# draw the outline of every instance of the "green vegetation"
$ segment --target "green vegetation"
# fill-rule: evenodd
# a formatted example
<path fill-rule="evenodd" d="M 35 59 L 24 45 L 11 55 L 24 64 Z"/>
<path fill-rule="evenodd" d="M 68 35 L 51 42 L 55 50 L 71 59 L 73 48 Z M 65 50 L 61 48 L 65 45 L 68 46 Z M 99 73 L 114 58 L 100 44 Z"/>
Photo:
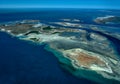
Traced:
<path fill-rule="evenodd" d="M 45 27 L 44 26 L 43 30 L 52 30 L 53 28 L 49 26 Z"/>
<path fill-rule="evenodd" d="M 36 42 L 40 40 L 36 38 L 30 38 L 31 40 Z"/>
<path fill-rule="evenodd" d="M 54 32 L 51 34 L 56 34 L 61 32 Z"/>
<path fill-rule="evenodd" d="M 31 31 L 25 34 L 26 35 L 33 33 L 38 34 L 39 34 L 39 31 Z"/>

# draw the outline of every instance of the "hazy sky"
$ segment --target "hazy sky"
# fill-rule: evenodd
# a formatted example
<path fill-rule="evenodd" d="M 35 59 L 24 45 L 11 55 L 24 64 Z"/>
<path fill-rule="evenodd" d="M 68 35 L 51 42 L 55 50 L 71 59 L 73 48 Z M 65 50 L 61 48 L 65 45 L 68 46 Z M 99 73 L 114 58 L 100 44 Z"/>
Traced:
<path fill-rule="evenodd" d="M 120 9 L 120 0 L 0 0 L 0 8 L 8 8 L 23 7 L 21 8 L 28 7 L 43 8 L 107 8 L 116 9 Z"/>

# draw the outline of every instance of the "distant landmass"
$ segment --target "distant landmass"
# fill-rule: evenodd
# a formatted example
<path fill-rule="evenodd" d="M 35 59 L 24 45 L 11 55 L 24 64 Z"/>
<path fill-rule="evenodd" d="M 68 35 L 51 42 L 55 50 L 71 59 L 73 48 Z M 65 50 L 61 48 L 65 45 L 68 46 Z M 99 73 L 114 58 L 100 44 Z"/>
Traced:
<path fill-rule="evenodd" d="M 104 17 L 97 17 L 94 21 L 99 24 L 115 24 L 119 23 L 120 25 L 120 16 L 108 16 Z"/>

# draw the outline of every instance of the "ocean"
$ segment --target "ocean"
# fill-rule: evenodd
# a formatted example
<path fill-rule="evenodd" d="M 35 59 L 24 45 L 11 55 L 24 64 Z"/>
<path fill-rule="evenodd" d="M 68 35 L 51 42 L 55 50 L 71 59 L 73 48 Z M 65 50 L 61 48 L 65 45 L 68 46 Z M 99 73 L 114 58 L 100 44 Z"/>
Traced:
<path fill-rule="evenodd" d="M 18 38 L 10 36 L 9 34 L 2 32 L 0 32 L 0 84 L 98 84 L 95 82 L 82 78 L 78 78 L 74 76 L 61 66 L 58 60 L 54 55 L 52 52 L 46 51 L 44 47 L 47 45 L 45 44 L 41 45 L 34 43 L 26 41 L 19 40 Z M 96 23 L 92 21 L 92 20 L 98 16 L 109 15 L 120 15 L 120 12 L 116 10 L 113 10 L 111 13 L 111 10 L 107 11 L 102 9 L 98 11 L 99 10 L 93 9 L 94 10 L 86 9 L 86 11 L 83 9 L 28 9 L 0 9 L 0 22 L 1 24 L 4 23 L 23 20 L 35 19 L 39 20 L 44 23 L 49 24 L 49 22 L 52 22 L 61 21 L 61 19 L 69 18 L 72 19 L 80 19 L 82 24 L 93 24 L 95 25 Z M 105 25 L 108 26 L 119 27 L 119 25 L 113 25 Z"/>

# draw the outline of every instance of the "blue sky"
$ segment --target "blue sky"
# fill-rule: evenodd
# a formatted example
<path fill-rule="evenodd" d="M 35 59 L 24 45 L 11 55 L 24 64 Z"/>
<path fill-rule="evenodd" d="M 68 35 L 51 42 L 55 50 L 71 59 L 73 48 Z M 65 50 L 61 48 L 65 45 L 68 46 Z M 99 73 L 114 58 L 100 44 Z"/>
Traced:
<path fill-rule="evenodd" d="M 33 8 L 105 8 L 116 9 L 120 9 L 120 0 L 0 0 L 0 8 L 30 8 L 28 7 Z"/>

